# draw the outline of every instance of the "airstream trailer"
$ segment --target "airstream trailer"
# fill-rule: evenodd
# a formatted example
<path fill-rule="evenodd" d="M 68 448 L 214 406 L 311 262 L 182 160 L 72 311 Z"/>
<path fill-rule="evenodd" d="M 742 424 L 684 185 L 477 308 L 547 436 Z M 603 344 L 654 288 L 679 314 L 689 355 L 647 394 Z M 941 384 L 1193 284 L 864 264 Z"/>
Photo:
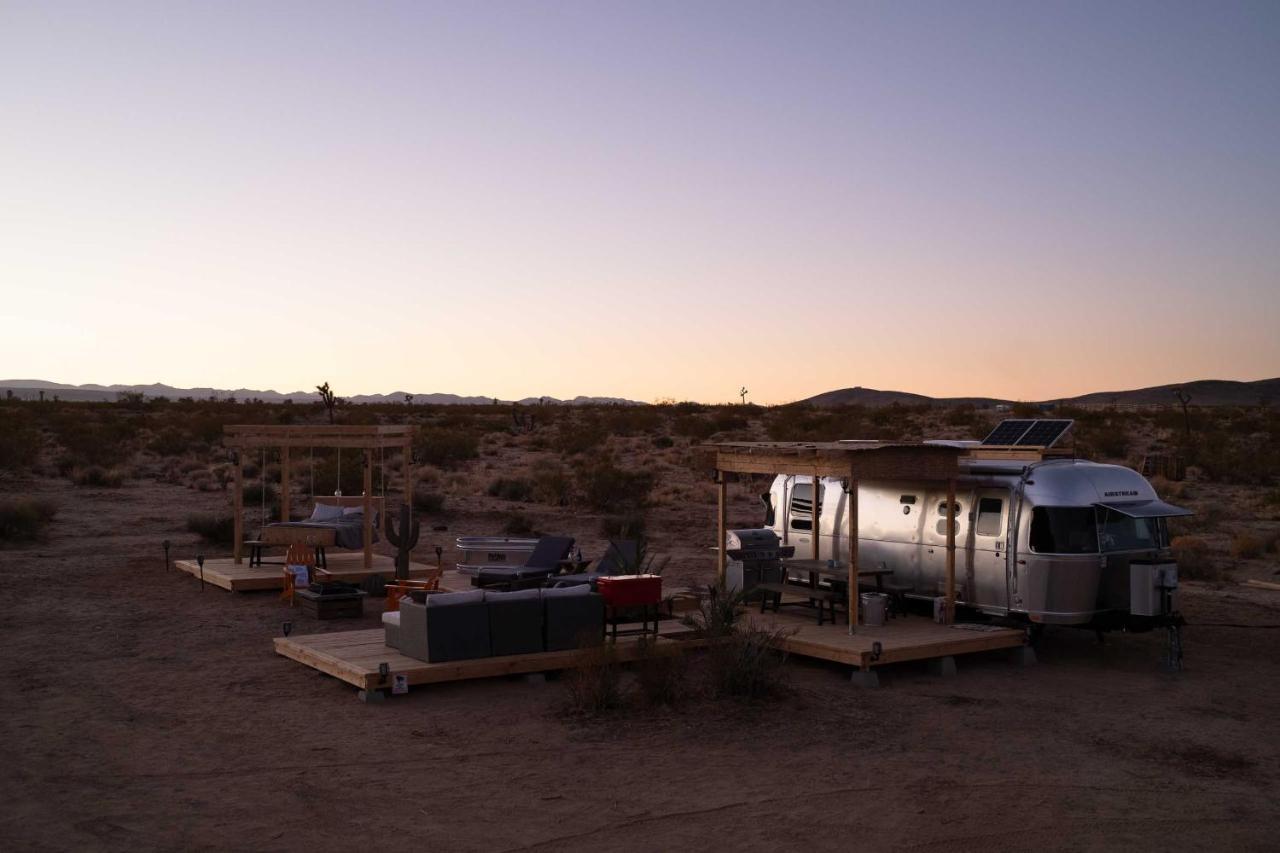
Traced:
<path fill-rule="evenodd" d="M 1170 557 L 1166 518 L 1191 513 L 1162 501 L 1147 480 L 1129 468 L 1044 453 L 1033 459 L 1001 457 L 977 442 L 932 442 L 973 448 L 961 461 L 963 475 L 957 479 L 954 506 L 957 603 L 990 614 L 1024 619 L 1036 624 L 1080 625 L 1098 629 L 1146 630 L 1177 623 L 1172 597 L 1177 584 L 1176 566 Z M 947 544 L 947 493 L 936 484 L 902 480 L 858 484 L 858 549 L 860 565 L 892 569 L 894 582 L 910 587 L 916 598 L 943 595 Z M 816 493 L 813 476 L 777 475 L 764 499 L 766 525 L 782 543 L 807 557 L 813 554 L 813 537 L 817 536 L 819 559 L 839 559 L 847 553 L 847 495 L 839 478 L 819 478 Z"/>

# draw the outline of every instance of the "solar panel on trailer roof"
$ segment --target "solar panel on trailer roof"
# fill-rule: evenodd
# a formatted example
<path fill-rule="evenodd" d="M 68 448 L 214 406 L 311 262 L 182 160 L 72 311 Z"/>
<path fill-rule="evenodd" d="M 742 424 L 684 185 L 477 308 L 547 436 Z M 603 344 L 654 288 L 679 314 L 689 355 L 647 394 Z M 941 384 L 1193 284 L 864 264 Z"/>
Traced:
<path fill-rule="evenodd" d="M 1017 446 L 1051 447 L 1071 426 L 1074 422 L 1069 419 L 1041 419 L 1035 421 L 1022 437 L 1017 440 Z"/>
<path fill-rule="evenodd" d="M 1001 421 L 980 444 L 987 446 L 1013 446 L 1036 421 L 1029 419 L 1009 419 Z"/>

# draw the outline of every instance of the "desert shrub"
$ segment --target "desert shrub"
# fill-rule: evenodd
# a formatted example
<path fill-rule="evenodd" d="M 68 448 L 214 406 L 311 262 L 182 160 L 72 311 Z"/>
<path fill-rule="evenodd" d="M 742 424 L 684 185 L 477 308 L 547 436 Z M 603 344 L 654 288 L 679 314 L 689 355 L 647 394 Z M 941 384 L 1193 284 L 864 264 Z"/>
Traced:
<path fill-rule="evenodd" d="M 1184 534 L 1203 534 L 1215 532 L 1227 518 L 1226 510 L 1217 502 L 1197 507 L 1194 515 L 1190 516 L 1173 518 L 1169 522 L 1171 533 L 1179 535 Z"/>
<path fill-rule="evenodd" d="M 676 706 L 686 698 L 688 691 L 688 660 L 679 646 L 660 648 L 654 643 L 642 639 L 640 656 L 634 665 L 637 698 L 647 706 Z"/>
<path fill-rule="evenodd" d="M 28 499 L 17 499 L 0 502 L 0 542 L 32 542 L 42 539 L 46 528 L 56 515 L 57 506 L 47 501 Z"/>
<path fill-rule="evenodd" d="M 785 652 L 779 650 L 780 642 L 786 632 L 761 628 L 739 622 L 724 640 L 711 644 L 707 657 L 710 686 L 716 696 L 746 699 L 761 699 L 775 697 L 786 692 Z"/>
<path fill-rule="evenodd" d="M 207 543 L 218 545 L 229 545 L 233 543 L 234 537 L 234 518 L 230 515 L 194 514 L 187 517 L 187 531 L 196 534 Z"/>
<path fill-rule="evenodd" d="M 556 435 L 552 445 L 557 451 L 564 455 L 575 455 L 587 452 L 603 444 L 608 437 L 608 431 L 602 422 L 593 416 L 580 415 L 572 420 L 561 421 L 557 426 Z"/>
<path fill-rule="evenodd" d="M 69 478 L 74 485 L 79 486 L 111 488 L 118 488 L 123 485 L 124 477 L 123 471 L 118 468 L 107 469 L 96 465 L 92 465 L 82 468 L 78 467 L 71 470 Z"/>
<path fill-rule="evenodd" d="M 698 595 L 698 607 L 684 617 L 683 622 L 704 637 L 712 640 L 724 637 L 733 632 L 737 624 L 744 600 L 741 592 L 728 592 L 723 585 L 707 586 L 706 593 Z"/>
<path fill-rule="evenodd" d="M 717 429 L 716 425 L 709 419 L 696 414 L 678 415 L 672 422 L 672 433 L 699 441 L 704 441 L 716 433 Z"/>
<path fill-rule="evenodd" d="M 726 432 L 745 429 L 750 425 L 747 417 L 742 413 L 732 408 L 723 408 L 714 412 L 711 417 L 711 424 L 715 432 Z"/>
<path fill-rule="evenodd" d="M 537 502 L 554 506 L 563 506 L 568 504 L 571 496 L 571 481 L 563 466 L 552 460 L 542 459 L 535 463 L 531 471 L 532 496 Z"/>
<path fill-rule="evenodd" d="M 124 462 L 127 454 L 127 444 L 134 431 L 134 426 L 129 418 L 118 416 L 104 422 L 91 421 L 84 417 L 69 418 L 60 421 L 57 439 L 64 449 L 62 464 L 64 469 L 93 466 L 110 467 Z"/>
<path fill-rule="evenodd" d="M 510 536 L 529 536 L 536 535 L 536 531 L 532 520 L 522 513 L 515 512 L 507 515 L 503 525 L 503 534 Z"/>
<path fill-rule="evenodd" d="M 445 502 L 444 496 L 431 490 L 420 482 L 414 488 L 412 494 L 412 504 L 415 511 L 423 513 L 438 513 L 443 510 Z"/>
<path fill-rule="evenodd" d="M 413 445 L 413 453 L 416 461 L 441 467 L 452 467 L 463 461 L 476 458 L 478 454 L 479 440 L 476 435 L 461 429 L 435 428 L 424 427 L 419 429 Z"/>
<path fill-rule="evenodd" d="M 1209 546 L 1204 540 L 1194 536 L 1179 536 L 1171 541 L 1171 548 L 1178 567 L 1180 577 L 1190 580 L 1205 580 L 1214 581 L 1220 579 L 1220 572 L 1209 555 Z"/>
<path fill-rule="evenodd" d="M 277 499 L 277 489 L 269 483 L 258 481 L 245 486 L 243 492 L 243 501 L 246 506 L 256 506 L 264 502 L 269 505 L 274 504 Z M 355 491 L 356 494 L 362 493 L 362 489 Z"/>
<path fill-rule="evenodd" d="M 487 490 L 489 496 L 511 501 L 526 502 L 531 499 L 534 489 L 532 481 L 526 478 L 503 478 L 499 477 L 490 483 Z"/>
<path fill-rule="evenodd" d="M 1230 554 L 1237 559 L 1249 559 L 1261 556 L 1265 547 L 1264 539 L 1249 533 L 1243 532 L 1233 536 L 1230 546 Z"/>
<path fill-rule="evenodd" d="M 652 443 L 653 447 L 657 449 L 666 449 L 674 446 L 674 441 L 670 436 L 664 435 L 658 435 L 653 438 Z"/>
<path fill-rule="evenodd" d="M 616 406 L 609 409 L 604 419 L 609 432 L 616 435 L 631 435 L 639 433 L 652 432 L 660 427 L 663 419 L 662 411 L 652 406 Z"/>
<path fill-rule="evenodd" d="M 650 471 L 632 471 L 618 467 L 611 456 L 600 456 L 579 466 L 576 472 L 576 481 L 587 505 L 594 509 L 607 512 L 634 510 L 644 506 L 655 484 L 655 475 Z"/>
<path fill-rule="evenodd" d="M 621 670 L 613 644 L 607 643 L 590 648 L 586 653 L 587 657 L 585 663 L 567 673 L 564 680 L 567 689 L 569 710 L 576 713 L 589 715 L 603 713 L 620 707 L 623 701 Z"/>
<path fill-rule="evenodd" d="M 313 487 L 315 493 L 329 495 L 340 489 L 343 495 L 360 495 L 364 492 L 363 469 L 363 460 L 359 453 L 346 452 L 340 460 L 337 451 L 316 451 L 313 470 L 307 472 L 309 488 Z M 248 479 L 259 476 L 258 472 L 251 476 L 246 472 Z M 246 503 L 251 501 L 246 495 Z M 377 475 L 375 470 L 375 485 Z"/>
<path fill-rule="evenodd" d="M 600 533 L 603 538 L 610 540 L 642 539 L 645 535 L 646 529 L 646 520 L 643 514 L 636 513 L 606 516 L 600 520 Z"/>
<path fill-rule="evenodd" d="M 1270 506 L 1280 506 L 1280 489 L 1272 489 L 1263 494 L 1263 504 Z"/>
<path fill-rule="evenodd" d="M 37 459 L 42 443 L 42 437 L 31 416 L 24 410 L 16 410 L 0 412 L 0 470 L 15 470 L 30 467 Z"/>
<path fill-rule="evenodd" d="M 170 427 L 162 430 L 155 435 L 148 444 L 146 448 L 162 457 L 173 457 L 185 455 L 193 446 L 195 440 L 188 432 Z"/>
<path fill-rule="evenodd" d="M 1128 451 L 1130 440 L 1128 432 L 1123 424 L 1111 420 L 1102 425 L 1087 428 L 1082 430 L 1081 441 L 1091 450 L 1105 458 L 1120 459 L 1124 458 Z"/>

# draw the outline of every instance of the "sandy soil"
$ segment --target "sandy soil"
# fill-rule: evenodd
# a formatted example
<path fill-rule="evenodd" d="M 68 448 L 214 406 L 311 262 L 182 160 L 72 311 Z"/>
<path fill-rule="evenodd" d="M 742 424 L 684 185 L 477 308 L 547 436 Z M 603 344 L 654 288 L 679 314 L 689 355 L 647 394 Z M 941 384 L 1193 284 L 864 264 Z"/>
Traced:
<path fill-rule="evenodd" d="M 1280 593 L 1188 583 L 1184 591 L 1186 671 L 1176 677 L 1160 671 L 1161 636 L 1116 636 L 1099 646 L 1091 634 L 1061 630 L 1046 637 L 1037 666 L 1021 669 L 999 655 L 961 659 L 959 677 L 945 680 L 913 665 L 893 669 L 884 690 L 858 690 L 837 667 L 791 661 L 792 695 L 760 706 L 696 700 L 675 711 L 634 711 L 587 723 L 565 714 L 563 683 L 492 680 L 419 689 L 375 707 L 357 703 L 354 689 L 272 654 L 271 640 L 290 617 L 302 632 L 376 626 L 373 606 L 362 623 L 312 624 L 269 594 L 232 595 L 165 570 L 158 542 L 172 538 L 176 558 L 200 548 L 183 529 L 189 511 L 222 508 L 224 495 L 138 482 L 116 490 L 75 489 L 57 480 L 5 482 L 2 491 L 54 498 L 62 508 L 45 545 L 0 551 L 7 608 L 0 630 L 3 676 L 0 706 L 0 848 L 9 850 L 282 849 L 549 850 L 1002 849 L 1273 849 L 1280 824 Z M 711 507 L 703 514 L 672 511 L 652 522 L 664 540 L 688 542 L 670 568 L 673 582 L 707 578 Z M 463 509 L 420 552 L 463 532 L 491 532 Z M 751 500 L 743 494 L 734 510 L 748 516 Z"/>

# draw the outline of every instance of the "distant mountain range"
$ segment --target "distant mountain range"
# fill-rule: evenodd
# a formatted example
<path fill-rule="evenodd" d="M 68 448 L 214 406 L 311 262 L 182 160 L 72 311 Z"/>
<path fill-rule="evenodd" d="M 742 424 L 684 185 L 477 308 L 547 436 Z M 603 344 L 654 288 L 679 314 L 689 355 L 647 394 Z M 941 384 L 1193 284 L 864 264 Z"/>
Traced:
<path fill-rule="evenodd" d="M 1226 380 L 1203 380 L 1131 390 L 1098 392 L 1072 397 L 1029 402 L 1037 404 L 1058 404 L 1091 407 L 1112 405 L 1145 406 L 1178 403 L 1174 391 L 1179 388 L 1190 395 L 1192 405 L 1207 406 L 1254 406 L 1263 403 L 1280 403 L 1280 378 L 1246 382 Z M 800 402 L 821 406 L 852 405 L 883 406 L 895 403 L 903 405 L 947 405 L 970 404 L 980 406 L 1011 405 L 1017 401 L 987 397 L 967 397 L 935 398 L 911 393 L 854 387 L 821 393 Z"/>
<path fill-rule="evenodd" d="M 205 400 L 214 397 L 224 400 L 232 396 L 240 402 L 256 399 L 273 404 L 291 400 L 297 403 L 320 402 L 317 392 L 298 391 L 283 393 L 272 390 L 193 388 L 178 388 L 162 384 L 140 385 L 73 385 L 40 380 L 0 380 L 0 396 L 11 391 L 13 396 L 25 399 L 38 399 L 42 391 L 47 400 L 55 396 L 65 401 L 116 401 L 121 394 L 140 393 L 149 398 L 164 397 L 174 400 L 183 397 Z M 458 405 L 491 405 L 497 398 L 436 393 L 416 394 L 411 395 L 415 404 Z M 515 402 L 526 405 L 539 403 L 580 405 L 597 404 L 641 405 L 637 402 L 620 398 L 578 396 L 568 401 L 550 397 L 530 397 L 515 401 L 499 400 L 501 404 Z M 351 403 L 404 403 L 407 392 L 394 392 L 389 394 L 339 396 Z"/>

